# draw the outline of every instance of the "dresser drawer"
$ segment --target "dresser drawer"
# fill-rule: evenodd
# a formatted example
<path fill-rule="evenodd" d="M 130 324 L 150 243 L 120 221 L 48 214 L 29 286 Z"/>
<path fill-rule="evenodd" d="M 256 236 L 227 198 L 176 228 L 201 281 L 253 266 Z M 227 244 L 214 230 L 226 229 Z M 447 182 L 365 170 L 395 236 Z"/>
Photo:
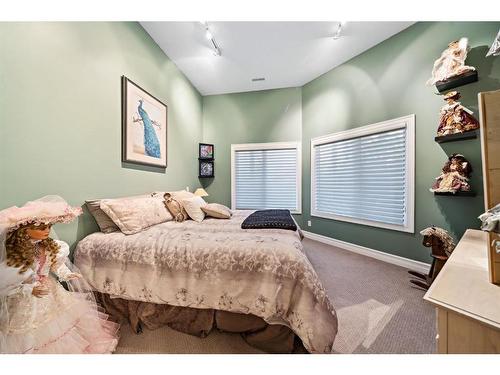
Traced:
<path fill-rule="evenodd" d="M 447 329 L 448 337 L 448 341 L 447 345 L 448 353 L 461 354 L 496 354 L 500 353 L 500 331 L 482 324 L 477 321 L 452 312 L 447 313 L 448 326 Z"/>
<path fill-rule="evenodd" d="M 447 345 L 447 311 L 444 309 L 436 308 L 436 321 L 437 329 L 436 342 L 437 354 L 445 354 L 448 352 Z"/>

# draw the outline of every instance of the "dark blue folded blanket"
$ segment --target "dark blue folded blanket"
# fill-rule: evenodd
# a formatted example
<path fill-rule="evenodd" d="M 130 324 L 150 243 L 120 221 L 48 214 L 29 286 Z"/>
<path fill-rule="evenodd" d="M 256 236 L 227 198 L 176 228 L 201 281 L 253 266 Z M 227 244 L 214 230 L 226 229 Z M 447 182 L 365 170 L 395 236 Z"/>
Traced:
<path fill-rule="evenodd" d="M 241 225 L 241 229 L 280 229 L 291 230 L 296 231 L 297 229 L 294 219 L 293 219 L 289 210 L 279 209 L 273 210 L 260 210 L 253 213 L 246 218 Z"/>

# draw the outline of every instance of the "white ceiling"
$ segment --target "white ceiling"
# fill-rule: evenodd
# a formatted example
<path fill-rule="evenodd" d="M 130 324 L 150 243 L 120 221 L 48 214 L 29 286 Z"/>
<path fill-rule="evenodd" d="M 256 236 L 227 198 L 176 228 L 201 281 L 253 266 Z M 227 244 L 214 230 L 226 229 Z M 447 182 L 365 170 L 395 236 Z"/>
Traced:
<path fill-rule="evenodd" d="M 202 95 L 208 95 L 301 86 L 315 78 L 379 43 L 413 24 L 413 22 L 347 22 L 343 28 L 339 40 L 332 39 L 339 22 L 208 22 L 209 27 L 221 50 L 221 56 L 214 56 L 210 41 L 206 39 L 204 23 L 200 22 L 141 22 L 142 25 L 160 47 L 188 78 Z M 251 78 L 265 77 L 265 81 L 252 82 Z"/>

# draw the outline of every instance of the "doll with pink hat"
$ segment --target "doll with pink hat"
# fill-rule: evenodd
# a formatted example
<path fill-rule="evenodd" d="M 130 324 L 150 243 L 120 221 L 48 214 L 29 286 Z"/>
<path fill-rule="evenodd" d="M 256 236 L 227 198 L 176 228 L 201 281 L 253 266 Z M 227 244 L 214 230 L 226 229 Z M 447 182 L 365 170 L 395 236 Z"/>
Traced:
<path fill-rule="evenodd" d="M 49 237 L 51 226 L 57 223 L 68 223 L 81 214 L 81 208 L 69 206 L 63 199 L 57 196 L 48 196 L 27 203 L 21 207 L 11 207 L 0 211 L 0 353 L 50 353 L 54 354 L 107 353 L 113 352 L 118 342 L 118 324 L 111 322 L 96 302 L 91 289 L 68 258 L 69 246 L 63 241 L 54 240 Z"/>

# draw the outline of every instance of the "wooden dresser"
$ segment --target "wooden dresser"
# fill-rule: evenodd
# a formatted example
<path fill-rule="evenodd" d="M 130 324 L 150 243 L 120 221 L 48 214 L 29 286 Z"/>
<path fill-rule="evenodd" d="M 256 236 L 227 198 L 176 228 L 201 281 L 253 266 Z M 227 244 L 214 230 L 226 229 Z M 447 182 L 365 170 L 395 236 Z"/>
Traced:
<path fill-rule="evenodd" d="M 468 229 L 460 241 L 451 256 L 432 285 L 424 296 L 425 300 L 435 305 L 437 313 L 437 353 L 500 353 L 500 286 L 489 283 L 488 260 L 488 233 L 477 230 Z"/>
<path fill-rule="evenodd" d="M 480 113 L 481 145 L 482 154 L 483 176 L 485 211 L 495 206 L 500 203 L 500 90 L 495 91 L 485 92 L 478 93 L 478 98 Z M 500 241 L 500 233 L 489 233 L 490 281 L 500 285 L 500 252 L 498 252 L 498 244 Z"/>
<path fill-rule="evenodd" d="M 478 93 L 478 98 L 480 113 L 481 144 L 482 152 L 482 158 L 484 185 L 484 191 L 485 207 L 488 209 L 500 203 L 500 106 L 500 90 L 495 91 L 485 92 Z"/>

